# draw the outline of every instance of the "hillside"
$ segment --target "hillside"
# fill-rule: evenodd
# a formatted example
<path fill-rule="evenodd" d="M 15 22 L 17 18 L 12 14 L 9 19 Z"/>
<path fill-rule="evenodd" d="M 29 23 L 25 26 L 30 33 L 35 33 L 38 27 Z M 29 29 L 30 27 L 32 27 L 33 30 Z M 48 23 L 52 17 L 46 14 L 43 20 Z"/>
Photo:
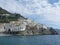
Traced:
<path fill-rule="evenodd" d="M 3 10 L 0 6 L 0 23 L 7 23 L 11 21 L 16 21 L 20 18 L 26 19 L 24 17 L 19 14 L 15 13 L 11 13 L 7 11 L 4 9 Z"/>
<path fill-rule="evenodd" d="M 3 10 L 0 6 L 0 14 L 10 14 L 10 12 L 9 12 L 4 9 Z"/>
<path fill-rule="evenodd" d="M 51 28 L 49 29 L 47 28 L 48 27 L 42 24 L 37 24 L 37 23 L 28 18 L 24 18 L 23 16 L 17 13 L 11 13 L 7 11 L 5 9 L 0 8 L 0 32 L 3 31 L 4 34 L 17 34 L 17 35 L 52 35 L 52 34 L 55 35 L 55 34 L 59 34 L 55 31 L 55 29 Z M 11 29 L 12 29 L 12 30 Z M 16 30 L 15 30 L 16 29 Z M 4 30 L 4 31 L 3 30 Z M 24 31 L 23 31 L 24 30 Z"/>

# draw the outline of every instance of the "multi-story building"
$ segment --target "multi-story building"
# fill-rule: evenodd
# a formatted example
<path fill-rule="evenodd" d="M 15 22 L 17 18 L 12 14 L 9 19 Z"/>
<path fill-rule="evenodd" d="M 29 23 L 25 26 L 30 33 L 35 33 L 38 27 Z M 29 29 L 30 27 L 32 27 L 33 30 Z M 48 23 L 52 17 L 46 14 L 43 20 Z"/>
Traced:
<path fill-rule="evenodd" d="M 25 23 L 21 24 L 11 23 L 6 23 L 4 26 L 5 31 L 23 31 L 27 28 L 26 27 Z"/>

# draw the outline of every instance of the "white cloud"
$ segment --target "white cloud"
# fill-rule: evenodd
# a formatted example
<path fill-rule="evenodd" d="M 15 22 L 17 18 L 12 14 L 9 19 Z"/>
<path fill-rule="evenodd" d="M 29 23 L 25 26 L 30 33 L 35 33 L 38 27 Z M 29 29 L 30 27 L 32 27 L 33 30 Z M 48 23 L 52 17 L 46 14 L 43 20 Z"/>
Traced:
<path fill-rule="evenodd" d="M 24 14 L 41 14 L 43 12 L 43 8 L 41 7 L 44 7 L 49 6 L 49 5 L 46 0 L 18 0 L 20 1 L 16 0 L 18 1 L 14 0 L 0 0 L 0 6 L 4 8 L 13 12 L 16 12 Z M 25 5 L 25 6 L 24 7 L 24 5 Z"/>
<path fill-rule="evenodd" d="M 47 22 L 48 24 L 54 25 L 58 25 L 59 27 L 60 23 L 59 25 L 60 22 L 59 18 L 60 20 L 60 0 L 58 3 L 54 3 L 53 5 L 49 3 L 48 4 L 48 0 L 16 0 L 18 1 L 14 0 L 0 0 L 0 7 L 2 7 L 7 10 L 11 12 L 16 12 L 21 14 L 25 16 L 26 14 L 27 18 L 29 14 L 30 18 L 33 14 L 35 16 L 33 17 L 38 17 L 37 20 L 40 20 L 37 22 L 42 21 L 43 23 Z M 42 20 L 40 16 L 44 16 L 42 18 Z M 38 14 L 39 16 L 40 17 L 37 16 Z M 35 20 L 36 20 L 37 19 L 35 19 Z M 49 22 L 50 23 L 48 23 L 48 22 Z"/>

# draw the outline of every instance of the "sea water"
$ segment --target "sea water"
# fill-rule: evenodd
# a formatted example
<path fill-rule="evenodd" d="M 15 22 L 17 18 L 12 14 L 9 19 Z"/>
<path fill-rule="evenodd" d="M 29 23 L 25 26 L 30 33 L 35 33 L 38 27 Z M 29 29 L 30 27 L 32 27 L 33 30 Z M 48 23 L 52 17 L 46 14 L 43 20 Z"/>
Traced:
<path fill-rule="evenodd" d="M 0 36 L 0 45 L 60 45 L 60 35 L 40 35 L 38 36 Z"/>
<path fill-rule="evenodd" d="M 60 34 L 58 35 L 44 35 L 32 36 L 18 36 L 12 35 L 13 36 L 9 35 L 11 36 L 5 36 L 7 35 L 3 36 L 0 36 L 0 45 L 60 45 Z M 60 33 L 59 30 L 58 32 Z"/>

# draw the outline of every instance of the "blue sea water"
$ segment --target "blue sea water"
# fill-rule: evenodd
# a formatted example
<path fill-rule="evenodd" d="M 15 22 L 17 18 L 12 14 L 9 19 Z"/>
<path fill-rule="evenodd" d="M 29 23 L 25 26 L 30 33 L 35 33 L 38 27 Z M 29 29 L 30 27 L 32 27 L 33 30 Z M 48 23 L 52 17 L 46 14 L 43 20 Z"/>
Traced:
<path fill-rule="evenodd" d="M 0 45 L 60 45 L 60 35 L 42 35 L 44 36 L 41 35 L 39 36 L 1 36 L 0 39 Z"/>
<path fill-rule="evenodd" d="M 39 35 L 37 36 L 0 36 L 0 45 L 60 45 L 60 35 Z"/>

